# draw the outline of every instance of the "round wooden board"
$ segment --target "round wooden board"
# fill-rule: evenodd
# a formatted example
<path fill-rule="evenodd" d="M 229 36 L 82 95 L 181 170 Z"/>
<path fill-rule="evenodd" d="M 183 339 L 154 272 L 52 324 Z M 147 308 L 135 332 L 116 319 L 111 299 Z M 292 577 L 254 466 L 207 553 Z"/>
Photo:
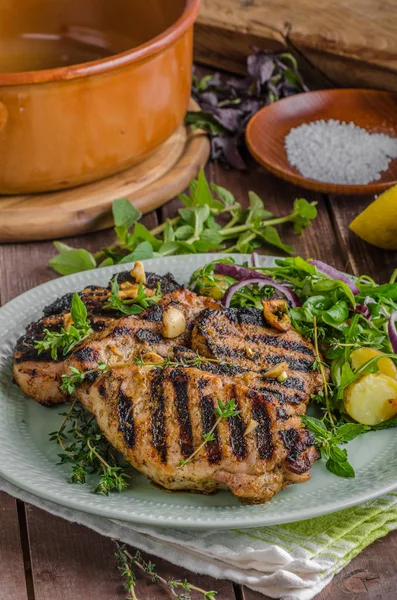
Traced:
<path fill-rule="evenodd" d="M 185 189 L 208 159 L 210 150 L 210 142 L 206 135 L 199 131 L 194 132 L 182 125 L 171 137 L 158 148 L 143 162 L 127 170 L 103 180 L 68 190 L 41 194 L 16 196 L 0 196 L 0 242 L 9 242 L 51 239 L 83 234 L 104 229 L 111 226 L 113 222 L 111 211 L 112 202 L 118 198 L 127 198 L 143 213 L 150 212 L 163 204 Z M 195 110 L 198 106 L 192 100 L 190 108 Z"/>

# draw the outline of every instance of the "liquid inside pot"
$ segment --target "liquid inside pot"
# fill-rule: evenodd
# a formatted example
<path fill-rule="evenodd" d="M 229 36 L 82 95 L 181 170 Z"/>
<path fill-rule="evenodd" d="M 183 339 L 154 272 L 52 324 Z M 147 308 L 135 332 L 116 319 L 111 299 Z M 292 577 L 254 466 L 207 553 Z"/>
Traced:
<path fill-rule="evenodd" d="M 0 72 L 20 72 L 50 69 L 78 64 L 97 60 L 110 56 L 119 50 L 112 48 L 110 42 L 103 37 L 97 40 L 93 39 L 85 40 L 81 38 L 77 39 L 73 37 L 44 34 L 27 34 L 11 40 L 0 40 Z"/>
<path fill-rule="evenodd" d="M 33 71 L 69 66 L 93 61 L 131 50 L 161 34 L 181 16 L 187 0 L 83 0 L 18 0 L 18 4 L 11 0 L 0 0 L 0 73 L 7 73 Z"/>

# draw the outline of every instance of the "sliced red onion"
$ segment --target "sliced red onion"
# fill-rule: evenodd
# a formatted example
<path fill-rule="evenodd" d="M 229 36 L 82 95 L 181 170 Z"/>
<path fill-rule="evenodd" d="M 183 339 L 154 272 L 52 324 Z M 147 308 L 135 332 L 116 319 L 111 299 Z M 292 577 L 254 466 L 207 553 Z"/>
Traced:
<path fill-rule="evenodd" d="M 394 311 L 391 315 L 389 319 L 388 326 L 388 334 L 392 349 L 395 354 L 397 354 L 397 334 L 396 327 L 397 315 L 397 311 Z"/>
<path fill-rule="evenodd" d="M 237 290 L 246 285 L 255 283 L 259 283 L 273 287 L 285 296 L 289 303 L 294 307 L 300 307 L 302 304 L 298 297 L 291 289 L 271 278 L 266 276 L 259 272 L 235 265 L 222 263 L 215 264 L 214 272 L 217 274 L 226 275 L 238 280 L 238 283 L 243 283 L 237 287 L 237 283 L 232 285 L 226 293 L 223 299 L 223 303 L 227 308 L 230 304 L 230 299 Z"/>
<path fill-rule="evenodd" d="M 357 304 L 355 308 L 356 312 L 363 315 L 366 318 L 364 319 L 370 320 L 371 318 L 371 313 L 367 305 L 365 304 Z"/>
<path fill-rule="evenodd" d="M 232 264 L 224 263 L 217 263 L 214 268 L 214 273 L 222 275 L 229 276 L 237 280 L 245 279 L 255 277 L 264 278 L 262 277 L 266 277 L 260 273 L 244 267 Z"/>
<path fill-rule="evenodd" d="M 246 279 L 241 280 L 230 286 L 222 300 L 223 305 L 227 308 L 231 307 L 230 306 L 231 300 L 233 295 L 240 289 L 248 285 L 257 284 L 263 287 L 266 283 L 260 278 L 251 277 Z"/>
<path fill-rule="evenodd" d="M 347 284 L 350 289 L 354 295 L 360 294 L 360 291 L 356 284 L 352 282 L 350 278 L 336 269 L 321 261 L 315 260 L 308 261 L 317 268 L 319 272 L 334 280 L 338 280 L 342 281 Z"/>
<path fill-rule="evenodd" d="M 252 252 L 251 257 L 251 265 L 254 269 L 255 268 L 259 267 L 259 257 L 257 252 Z"/>

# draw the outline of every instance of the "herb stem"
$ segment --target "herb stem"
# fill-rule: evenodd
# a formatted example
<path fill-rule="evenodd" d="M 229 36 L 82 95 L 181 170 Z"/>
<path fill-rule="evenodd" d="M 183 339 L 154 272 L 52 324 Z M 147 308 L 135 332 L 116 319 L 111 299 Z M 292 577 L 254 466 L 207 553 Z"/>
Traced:
<path fill-rule="evenodd" d="M 328 383 L 319 350 L 318 342 L 318 338 L 317 319 L 315 315 L 313 318 L 314 340 L 315 353 L 319 368 L 322 377 L 324 388 L 324 392 L 325 404 L 328 417 L 330 422 L 333 427 L 335 427 L 335 423 L 333 418 L 331 409 L 330 405 L 329 390 Z"/>
<path fill-rule="evenodd" d="M 187 459 L 182 461 L 180 465 L 178 467 L 179 469 L 184 467 L 191 462 L 196 455 L 204 448 L 207 443 L 207 440 L 203 440 L 201 444 L 198 447 Z M 218 418 L 212 428 L 205 435 L 209 437 L 213 434 L 223 417 L 218 417 Z"/>
<path fill-rule="evenodd" d="M 150 231 L 151 234 L 156 237 L 164 231 L 167 225 L 167 223 L 171 225 L 175 225 L 176 224 L 180 221 L 181 218 L 182 217 L 178 216 L 171 219 L 167 219 L 164 223 L 161 224 L 151 230 Z"/>

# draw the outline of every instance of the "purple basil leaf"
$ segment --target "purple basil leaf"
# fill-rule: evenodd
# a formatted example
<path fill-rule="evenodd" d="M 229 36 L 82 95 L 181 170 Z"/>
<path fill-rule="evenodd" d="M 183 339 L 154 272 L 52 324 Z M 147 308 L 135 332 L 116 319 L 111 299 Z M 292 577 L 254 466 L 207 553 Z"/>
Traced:
<path fill-rule="evenodd" d="M 245 170 L 247 167 L 238 149 L 238 139 L 230 136 L 224 137 L 217 136 L 211 140 L 212 154 L 214 160 L 217 160 L 223 164 L 238 170 Z"/>

